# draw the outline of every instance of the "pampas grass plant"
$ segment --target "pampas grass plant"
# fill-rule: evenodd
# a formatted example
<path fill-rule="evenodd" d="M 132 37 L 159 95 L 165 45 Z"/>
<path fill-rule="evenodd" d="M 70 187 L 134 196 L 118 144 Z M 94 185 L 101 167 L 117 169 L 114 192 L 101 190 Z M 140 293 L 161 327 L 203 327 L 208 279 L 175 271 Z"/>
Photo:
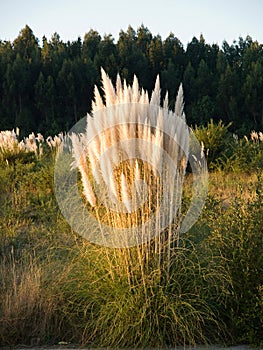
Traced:
<path fill-rule="evenodd" d="M 203 331 L 204 325 L 219 330 L 221 326 L 206 294 L 201 292 L 206 283 L 204 276 L 208 276 L 209 284 L 225 286 L 226 275 L 217 276 L 215 272 L 200 263 L 194 247 L 178 235 L 182 218 L 181 207 L 184 180 L 189 153 L 190 136 L 183 110 L 183 89 L 179 88 L 174 111 L 168 110 L 168 95 L 166 95 L 161 108 L 160 101 L 161 91 L 158 77 L 150 99 L 146 91 L 140 88 L 136 78 L 130 87 L 117 76 L 115 87 L 102 69 L 102 88 L 105 95 L 100 96 L 99 89 L 95 87 L 91 114 L 87 116 L 86 130 L 77 134 L 72 132 L 70 149 L 73 155 L 72 169 L 77 169 L 79 174 L 78 188 L 89 214 L 98 222 L 98 229 L 94 233 L 96 245 L 92 240 L 80 247 L 71 265 L 65 270 L 66 276 L 65 295 L 75 307 L 87 310 L 80 322 L 86 325 L 82 335 L 84 344 L 90 343 L 100 346 L 163 346 L 179 344 L 193 344 L 207 341 L 206 335 Z M 73 205 L 75 198 L 66 198 L 65 204 L 71 217 L 85 215 L 85 211 L 78 212 L 78 207 Z M 85 238 L 85 234 L 95 226 L 79 223 L 80 232 Z M 65 171 L 69 156 L 62 158 L 60 165 Z M 74 290 L 73 296 L 67 293 Z"/>
<path fill-rule="evenodd" d="M 40 160 L 44 154 L 44 148 L 49 148 L 52 154 L 53 159 L 55 160 L 56 156 L 60 149 L 64 137 L 62 133 L 53 137 L 49 136 L 45 139 L 41 133 L 37 133 L 37 137 L 34 132 L 33 132 L 26 137 L 19 141 L 19 137 L 20 131 L 17 127 L 16 130 L 10 130 L 0 131 L 0 162 L 6 163 L 7 165 L 12 164 L 19 160 L 22 162 L 26 162 L 31 161 L 34 159 Z"/>
<path fill-rule="evenodd" d="M 183 183 L 189 151 L 189 131 L 185 121 L 183 109 L 183 96 L 182 85 L 179 89 L 174 112 L 168 109 L 168 94 L 163 102 L 163 107 L 160 106 L 161 89 L 158 76 L 150 99 L 144 89 L 140 90 L 138 81 L 135 76 L 133 83 L 130 87 L 117 76 L 115 89 L 110 79 L 102 69 L 102 87 L 104 95 L 102 98 L 97 87 L 95 87 L 92 113 L 87 118 L 86 132 L 78 136 L 74 132 L 71 136 L 74 160 L 72 167 L 76 167 L 80 171 L 83 194 L 89 205 L 93 208 L 98 222 L 103 222 L 109 227 L 111 232 L 116 228 L 134 228 L 139 227 L 137 235 L 141 226 L 150 221 L 155 222 L 142 232 L 142 244 L 154 236 L 156 245 L 165 240 L 169 246 L 168 253 L 178 238 L 179 230 L 171 229 L 172 224 L 178 227 Z M 166 227 L 170 227 L 164 235 L 163 231 Z M 160 247 L 155 247 L 155 251 L 160 251 Z"/>

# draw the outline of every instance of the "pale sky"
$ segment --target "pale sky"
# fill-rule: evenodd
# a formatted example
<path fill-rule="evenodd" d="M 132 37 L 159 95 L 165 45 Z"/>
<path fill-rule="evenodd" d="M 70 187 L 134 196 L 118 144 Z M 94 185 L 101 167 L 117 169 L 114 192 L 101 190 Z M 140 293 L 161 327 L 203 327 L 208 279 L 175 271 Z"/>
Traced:
<path fill-rule="evenodd" d="M 83 39 L 85 34 L 91 29 L 97 30 L 102 37 L 106 34 L 112 34 L 116 43 L 121 29 L 126 30 L 130 24 L 136 31 L 141 24 L 148 28 L 153 35 L 160 34 L 163 40 L 172 32 L 186 46 L 195 35 L 199 39 L 201 32 L 208 44 L 217 43 L 220 47 L 225 39 L 230 45 L 241 36 L 244 38 L 248 35 L 263 44 L 263 0 L 150 0 L 91 0 L 12 0 L 0 0 L 0 39 L 13 41 L 18 35 L 20 31 L 27 23 L 41 44 L 43 35 L 49 40 L 56 31 L 64 42 L 76 40 L 79 36 Z"/>

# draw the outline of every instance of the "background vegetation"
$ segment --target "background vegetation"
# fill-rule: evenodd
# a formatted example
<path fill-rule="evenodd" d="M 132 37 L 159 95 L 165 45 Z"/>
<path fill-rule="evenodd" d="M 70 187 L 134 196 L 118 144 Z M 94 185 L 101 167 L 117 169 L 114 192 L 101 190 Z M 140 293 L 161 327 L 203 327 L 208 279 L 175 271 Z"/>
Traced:
<path fill-rule="evenodd" d="M 262 345 L 263 307 L 263 179 L 262 165 L 263 142 L 259 134 L 239 139 L 233 138 L 227 125 L 210 121 L 207 125 L 196 129 L 196 133 L 213 155 L 210 161 L 209 193 L 205 206 L 199 219 L 189 232 L 181 236 L 179 245 L 170 257 L 171 265 L 168 275 L 160 266 L 159 255 L 152 254 L 149 261 L 138 261 L 138 249 L 116 249 L 97 246 L 86 241 L 74 233 L 60 213 L 53 193 L 53 171 L 56 142 L 51 148 L 43 142 L 43 153 L 23 150 L 11 158 L 10 152 L 1 152 L 0 163 L 0 344 L 13 346 L 19 344 L 35 345 L 67 342 L 103 347 L 159 347 L 202 343 L 249 344 Z M 186 210 L 191 197 L 191 174 L 187 174 L 183 206 Z"/>
<path fill-rule="evenodd" d="M 171 104 L 182 81 L 185 94 L 187 120 L 190 125 L 202 125 L 212 118 L 217 122 L 221 119 L 226 124 L 232 121 L 231 130 L 242 136 L 254 129 L 259 130 L 263 128 L 263 46 L 248 36 L 230 44 L 224 42 L 221 48 L 216 44 L 207 44 L 202 34 L 199 39 L 195 37 L 185 47 L 173 33 L 163 40 L 159 35 L 153 36 L 147 27 L 142 25 L 136 32 L 130 25 L 126 32 L 121 30 L 116 44 L 111 34 L 103 36 L 91 29 L 84 37 L 71 42 L 64 42 L 60 40 L 59 34 L 55 33 L 49 41 L 43 36 L 41 45 L 28 26 L 22 29 L 18 36 L 12 43 L 8 41 L 0 41 L 0 130 L 11 129 L 19 126 L 25 134 L 34 131 L 52 135 L 70 128 L 90 110 L 94 84 L 100 85 L 100 67 L 103 67 L 114 82 L 117 72 L 131 84 L 134 73 L 138 76 L 142 87 L 151 92 L 158 73 L 160 75 L 163 92 L 169 90 Z"/>

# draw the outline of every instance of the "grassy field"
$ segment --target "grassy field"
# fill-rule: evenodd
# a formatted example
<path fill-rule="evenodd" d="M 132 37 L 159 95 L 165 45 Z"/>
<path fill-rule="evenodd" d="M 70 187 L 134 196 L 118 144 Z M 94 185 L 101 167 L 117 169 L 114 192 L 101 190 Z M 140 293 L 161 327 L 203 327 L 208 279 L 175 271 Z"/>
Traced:
<path fill-rule="evenodd" d="M 60 213 L 54 196 L 53 183 L 54 156 L 47 149 L 41 158 L 24 157 L 7 162 L 2 160 L 0 167 L 0 345 L 35 344 L 55 344 L 62 341 L 92 346 L 125 347 L 156 347 L 192 344 L 217 343 L 236 344 L 245 343 L 262 345 L 263 311 L 263 180 L 262 168 L 242 171 L 235 162 L 235 170 L 223 170 L 221 166 L 209 173 L 209 192 L 202 214 L 190 231 L 180 237 L 179 246 L 171 254 L 171 267 L 168 275 L 159 260 L 160 256 L 152 252 L 150 258 L 143 255 L 141 247 L 116 249 L 98 246 L 86 241 L 72 230 Z M 185 187 L 184 204 L 186 209 L 192 192 Z M 187 174 L 186 183 L 191 181 L 191 174 Z"/>
<path fill-rule="evenodd" d="M 117 78 L 115 90 L 108 76 L 101 70 L 107 110 L 98 89 L 94 89 L 93 114 L 83 121 L 81 135 L 48 137 L 45 141 L 42 135 L 32 133 L 21 141 L 18 131 L 0 131 L 0 346 L 65 344 L 72 343 L 93 347 L 159 348 L 212 343 L 263 345 L 263 133 L 254 131 L 248 136 L 240 139 L 228 131 L 231 126 L 212 122 L 188 132 L 183 111 L 183 90 L 179 88 L 174 112 L 168 111 L 168 94 L 160 108 L 160 83 L 158 77 L 150 101 L 145 90 L 139 90 L 137 78 L 129 88 Z M 182 220 L 196 192 L 194 190 L 195 168 L 204 175 L 206 167 L 203 155 L 207 157 L 209 172 L 209 189 L 202 212 L 189 231 L 179 234 Z M 74 230 L 80 225 L 85 232 L 99 234 L 103 239 L 119 228 L 135 228 L 135 233 L 143 232 L 147 239 L 132 245 L 102 245 L 86 240 Z M 57 177 L 68 173 L 75 181 L 73 186 L 78 198 L 62 192 L 69 215 L 76 225 L 69 225 L 59 209 L 54 169 L 61 188 L 71 184 L 67 177 Z M 95 233 L 89 224 L 83 224 L 88 212 L 96 218 L 99 229 Z M 97 194 L 96 187 L 102 188 L 105 199 L 113 198 L 114 209 L 107 207 Z M 71 139 L 70 152 L 61 160 L 61 142 Z M 145 197 L 142 182 L 147 182 L 148 193 Z M 114 228 L 109 232 L 104 231 L 105 223 Z M 147 227 L 148 220 L 154 225 Z M 196 145 L 198 152 L 193 155 Z"/>

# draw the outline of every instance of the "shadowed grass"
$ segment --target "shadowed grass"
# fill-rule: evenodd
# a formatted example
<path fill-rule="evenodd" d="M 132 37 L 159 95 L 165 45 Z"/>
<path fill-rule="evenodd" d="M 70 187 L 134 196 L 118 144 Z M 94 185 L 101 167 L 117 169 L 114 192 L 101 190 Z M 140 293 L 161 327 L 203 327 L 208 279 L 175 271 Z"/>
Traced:
<path fill-rule="evenodd" d="M 224 299 L 224 292 L 230 287 L 230 281 L 224 269 L 213 256 L 207 257 L 208 263 L 203 266 L 197 255 L 196 249 L 190 242 L 182 241 L 180 248 L 176 248 L 172 257 L 172 266 L 168 275 L 166 268 L 160 268 L 159 255 L 152 254 L 148 264 L 142 264 L 138 259 L 138 248 L 122 249 L 99 248 L 95 245 L 85 244 L 79 247 L 74 258 L 65 270 L 58 288 L 65 293 L 65 298 L 68 302 L 68 308 L 64 309 L 65 317 L 73 310 L 79 316 L 74 321 L 72 326 L 83 332 L 81 336 L 83 344 L 90 344 L 98 346 L 122 347 L 171 346 L 178 344 L 187 344 L 206 343 L 210 341 L 223 340 L 225 332 L 224 324 L 220 321 L 214 302 Z"/>

